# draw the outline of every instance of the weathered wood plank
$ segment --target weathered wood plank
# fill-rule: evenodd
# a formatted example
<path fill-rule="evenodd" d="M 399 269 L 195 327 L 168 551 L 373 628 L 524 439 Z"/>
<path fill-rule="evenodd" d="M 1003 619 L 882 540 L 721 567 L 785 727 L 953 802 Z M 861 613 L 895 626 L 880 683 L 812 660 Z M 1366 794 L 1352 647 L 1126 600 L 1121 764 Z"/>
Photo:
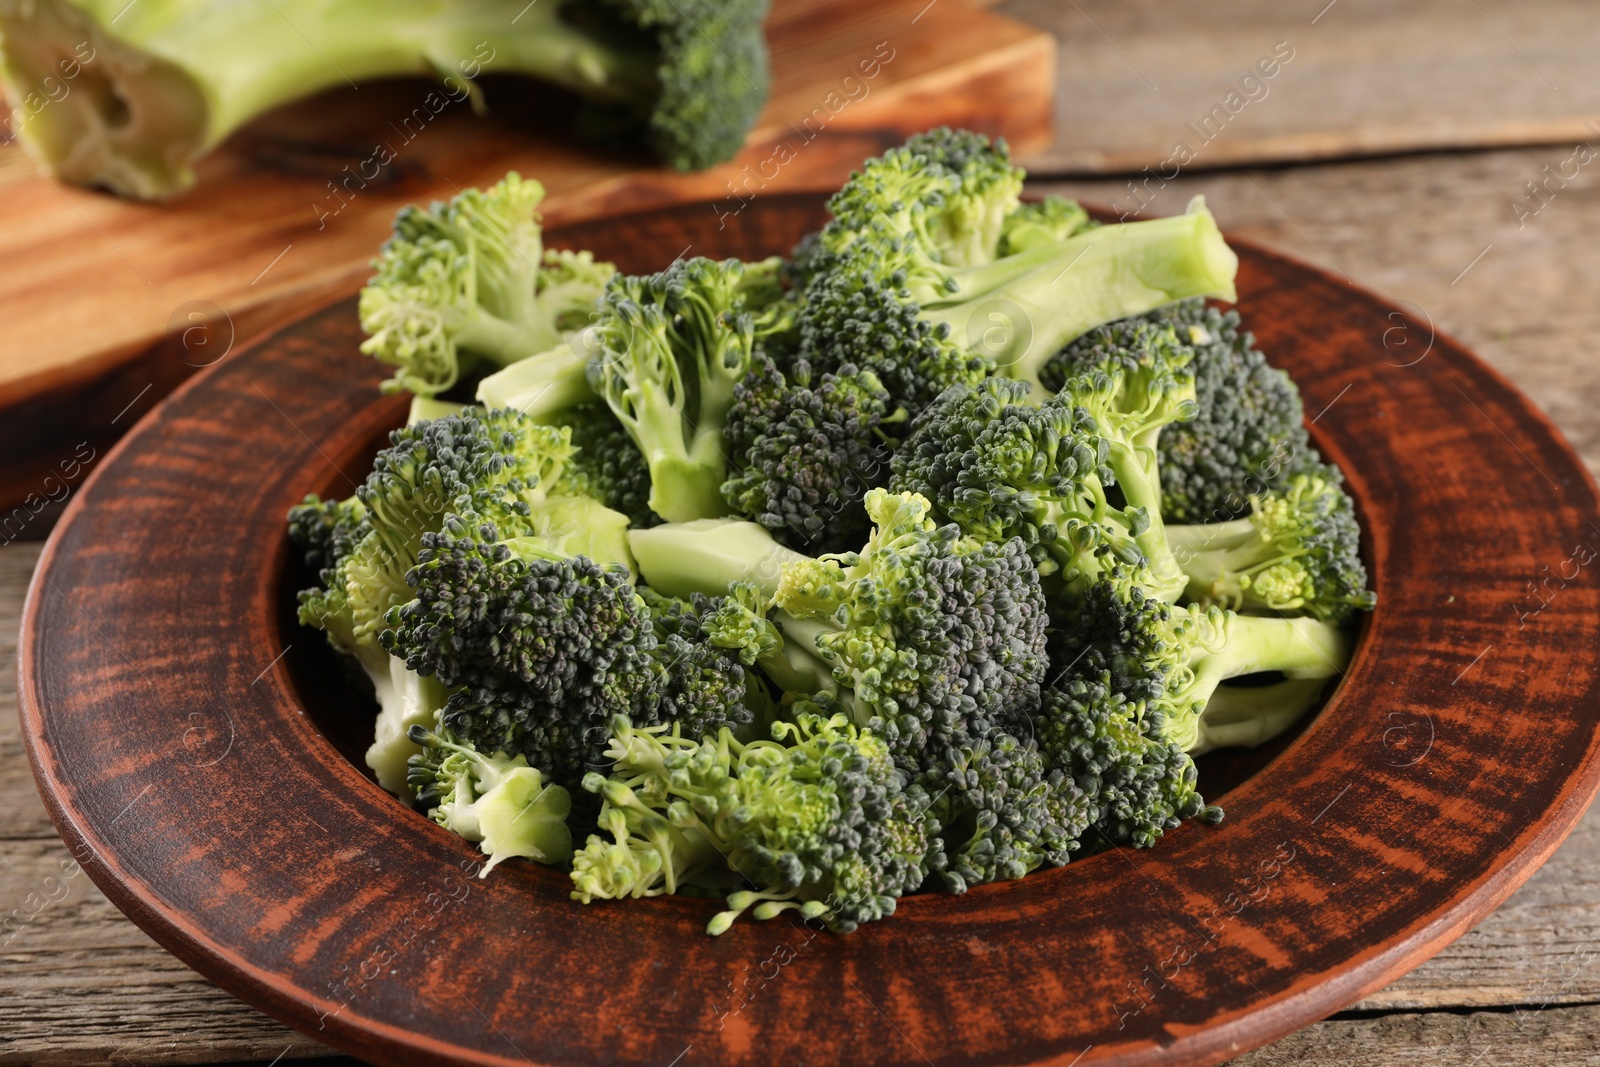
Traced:
<path fill-rule="evenodd" d="M 1257 0 L 1219 5 L 1107 0 L 1009 0 L 1000 11 L 1054 32 L 1060 43 L 1056 141 L 1034 163 L 1059 172 L 1135 172 L 1171 157 L 1176 144 L 1186 144 L 1196 166 L 1213 167 L 1446 148 L 1523 145 L 1590 138 L 1600 76 L 1587 54 L 1593 26 L 1593 8 L 1577 0 L 1386 3 L 1381 0 Z M 1281 64 L 1270 79 L 1246 76 L 1276 49 Z"/>
<path fill-rule="evenodd" d="M 1369 1018 L 1335 1019 L 1314 1026 L 1231 1061 L 1233 1067 L 1395 1067 L 1422 1062 L 1431 1067 L 1571 1067 L 1600 1064 L 1600 1006 L 1586 1006 L 1536 1011 L 1400 1014 Z"/>
<path fill-rule="evenodd" d="M 22 605 L 28 583 L 41 548 L 35 544 L 17 544 L 0 549 L 0 810 L 8 813 L 0 822 L 0 857 L 5 854 L 4 839 L 55 838 L 55 831 L 36 793 L 33 778 L 23 750 L 16 704 L 16 655 Z"/>

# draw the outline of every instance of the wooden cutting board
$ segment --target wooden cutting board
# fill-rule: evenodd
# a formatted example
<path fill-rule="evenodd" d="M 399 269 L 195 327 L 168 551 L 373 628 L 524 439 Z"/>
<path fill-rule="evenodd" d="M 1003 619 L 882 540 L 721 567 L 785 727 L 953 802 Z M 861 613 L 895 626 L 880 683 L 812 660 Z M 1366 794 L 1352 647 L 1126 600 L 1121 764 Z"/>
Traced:
<path fill-rule="evenodd" d="M 137 204 L 47 181 L 16 143 L 0 148 L 0 454 L 0 542 L 27 535 L 33 513 L 67 492 L 121 432 L 186 377 L 280 319 L 359 289 L 398 206 L 493 182 L 512 169 L 545 182 L 545 219 L 559 223 L 690 200 L 712 200 L 705 223 L 713 228 L 763 192 L 837 185 L 861 160 L 921 129 L 948 122 L 1008 137 L 1020 152 L 1041 147 L 1050 140 L 1055 50 L 1049 34 L 956 0 L 777 0 L 768 25 L 773 71 L 773 94 L 743 153 L 728 165 L 687 176 L 583 146 L 569 137 L 563 99 L 523 80 L 484 79 L 490 114 L 481 118 L 427 81 L 402 80 L 335 91 L 261 118 L 200 164 L 198 186 L 169 205 Z"/>

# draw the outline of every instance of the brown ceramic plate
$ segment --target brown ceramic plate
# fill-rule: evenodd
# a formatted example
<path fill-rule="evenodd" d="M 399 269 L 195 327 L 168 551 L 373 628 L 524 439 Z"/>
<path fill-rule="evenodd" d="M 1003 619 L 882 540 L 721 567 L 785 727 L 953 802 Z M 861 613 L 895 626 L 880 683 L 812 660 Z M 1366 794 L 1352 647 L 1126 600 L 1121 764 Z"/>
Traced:
<path fill-rule="evenodd" d="M 21 714 L 36 775 L 59 830 L 109 897 L 167 948 L 233 993 L 332 1045 L 381 1063 L 696 1064 L 1196 1064 L 1217 1062 L 1327 1015 L 1412 968 L 1482 918 L 1556 849 L 1596 792 L 1600 592 L 1596 487 L 1545 417 L 1477 359 L 1390 303 L 1240 241 L 1242 310 L 1266 350 L 1300 382 L 1317 444 L 1344 467 L 1362 510 L 1379 601 L 1344 682 L 1313 724 L 1279 752 L 1202 771 L 1228 813 L 1220 827 L 1185 826 L 1148 851 L 1119 850 L 964 895 L 908 897 L 893 918 L 838 937 L 784 921 L 742 921 L 720 939 L 701 932 L 715 904 L 683 897 L 585 908 L 568 901 L 564 874 L 517 861 L 475 881 L 475 849 L 388 797 L 342 754 L 363 741 L 321 637 L 294 627 L 283 513 L 308 490 L 346 494 L 404 403 L 377 395 L 380 368 L 354 354 L 359 335 L 349 302 L 306 319 L 200 375 L 148 416 L 81 491 L 45 552 L 31 591 L 21 639 Z M 554 238 L 647 270 L 683 252 L 753 257 L 783 250 L 821 218 L 821 197 L 762 198 L 720 228 L 709 207 L 650 213 L 567 229 Z"/>

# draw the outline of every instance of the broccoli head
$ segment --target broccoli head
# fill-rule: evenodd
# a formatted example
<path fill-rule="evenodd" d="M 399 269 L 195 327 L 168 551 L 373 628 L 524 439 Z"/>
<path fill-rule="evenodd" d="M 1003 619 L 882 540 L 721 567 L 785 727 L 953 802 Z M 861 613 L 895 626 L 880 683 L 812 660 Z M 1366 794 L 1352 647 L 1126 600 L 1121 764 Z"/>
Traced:
<path fill-rule="evenodd" d="M 428 535 L 416 566 L 408 573 L 413 596 L 389 612 L 382 644 L 411 669 L 454 689 L 441 721 L 454 735 L 479 750 L 524 756 L 558 784 L 575 784 L 604 747 L 610 716 L 628 712 L 650 722 L 661 679 L 649 611 L 633 588 L 626 565 L 570 554 L 556 538 L 533 535 L 503 539 L 491 522 L 474 528 L 453 515 L 442 532 Z M 627 520 L 586 499 L 582 509 L 621 530 Z"/>
<path fill-rule="evenodd" d="M 449 389 L 478 362 L 499 368 L 558 346 L 564 334 L 583 327 L 614 268 L 588 254 L 544 249 L 538 207 L 545 194 L 541 184 L 512 173 L 488 190 L 468 189 L 449 201 L 422 208 L 407 205 L 396 216 L 393 234 L 374 263 L 376 273 L 362 291 L 359 306 L 362 328 L 368 335 L 361 350 L 398 369 L 386 388 L 430 396 Z"/>
<path fill-rule="evenodd" d="M 518 74 L 546 80 L 579 96 L 581 129 L 630 146 L 646 146 L 666 164 L 680 170 L 699 170 L 734 156 L 767 99 L 771 76 L 762 29 L 766 0 L 550 0 L 535 4 L 486 0 L 227 0 L 142 0 L 137 9 L 71 0 L 0 4 L 0 76 L 10 100 L 55 95 L 64 58 L 89 71 L 97 88 L 74 95 L 73 104 L 41 110 L 17 131 L 34 154 L 61 179 L 143 199 L 167 199 L 194 183 L 194 164 L 242 125 L 270 109 L 355 81 L 406 76 L 439 77 L 445 87 L 429 95 L 429 110 L 468 100 L 482 108 L 481 73 Z"/>
<path fill-rule="evenodd" d="M 1002 228 L 999 252 L 1002 257 L 1028 251 L 1064 240 L 1099 224 L 1090 218 L 1087 211 L 1075 201 L 1052 195 L 1042 200 L 1022 204 L 1005 218 Z"/>
<path fill-rule="evenodd" d="M 573 859 L 574 898 L 584 902 L 670 893 L 707 872 L 727 869 L 753 887 L 728 895 L 729 909 L 711 919 L 709 933 L 722 933 L 746 910 L 765 920 L 791 909 L 843 932 L 893 913 L 897 898 L 917 888 L 926 877 L 932 843 L 925 797 L 906 789 L 884 742 L 839 714 L 825 717 L 810 707 L 797 707 L 794 721 L 774 723 L 772 739 L 742 744 L 728 731 L 696 742 L 664 727 L 638 729 L 619 719 L 607 755 L 616 762 L 609 777 L 589 774 L 583 785 L 603 798 L 600 830 Z"/>
<path fill-rule="evenodd" d="M 1193 817 L 1220 818 L 1220 809 L 1206 806 L 1199 792 L 1193 759 L 1181 746 L 1163 735 L 1159 715 L 1117 690 L 1108 672 L 1072 674 L 1044 691 L 1036 739 L 1048 767 L 1072 780 L 1089 804 L 1089 824 L 1104 842 L 1149 847 L 1166 831 Z M 1084 841 L 1086 849 L 1097 842 Z"/>
<path fill-rule="evenodd" d="M 721 490 L 729 468 L 722 435 L 737 386 L 751 366 L 757 344 L 769 333 L 784 329 L 791 313 L 785 301 L 772 302 L 771 281 L 778 274 L 777 260 L 755 265 L 698 258 L 677 261 L 657 275 L 615 277 L 609 284 L 587 338 L 595 352 L 589 367 L 590 382 L 637 444 L 648 465 L 651 482 L 650 510 L 672 522 L 727 514 Z"/>
<path fill-rule="evenodd" d="M 760 523 L 784 543 L 801 551 L 817 553 L 840 550 L 862 542 L 870 525 L 860 503 L 863 492 L 888 480 L 889 443 L 881 427 L 895 419 L 886 411 L 887 395 L 873 374 L 845 364 L 837 373 L 814 375 L 806 361 L 798 360 L 786 376 L 770 359 L 760 359 L 736 388 L 723 439 L 735 470 L 721 489 L 732 511 Z"/>
<path fill-rule="evenodd" d="M 1235 311 L 1222 311 L 1197 298 L 1172 304 L 1142 316 L 1144 321 L 1172 328 L 1195 352 L 1191 365 L 1196 387 L 1196 418 L 1164 432 L 1159 445 L 1164 511 L 1168 521 L 1178 523 L 1214 523 L 1238 518 L 1249 510 L 1249 497 L 1282 486 L 1292 475 L 1314 469 L 1321 461 L 1307 436 L 1299 391 L 1287 374 L 1270 366 Z M 1101 360 L 1104 350 L 1124 347 L 1130 335 L 1141 328 L 1137 319 L 1099 327 L 1069 345 L 1051 361 L 1045 375 L 1046 384 L 1055 385 Z"/>

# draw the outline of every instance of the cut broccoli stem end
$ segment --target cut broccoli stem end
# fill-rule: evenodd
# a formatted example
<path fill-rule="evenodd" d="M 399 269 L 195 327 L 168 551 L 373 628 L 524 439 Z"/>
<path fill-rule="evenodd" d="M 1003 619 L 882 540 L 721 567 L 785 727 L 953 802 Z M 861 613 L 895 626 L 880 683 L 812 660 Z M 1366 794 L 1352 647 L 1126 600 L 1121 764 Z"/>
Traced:
<path fill-rule="evenodd" d="M 32 155 L 58 177 L 74 184 L 101 186 L 125 196 L 147 200 L 167 199 L 194 184 L 193 162 L 221 137 L 212 133 L 211 111 L 203 88 L 181 67 L 137 46 L 118 41 L 78 6 L 63 0 L 39 0 L 35 4 L 0 3 L 0 79 L 13 109 L 25 116 L 12 127 Z"/>
<path fill-rule="evenodd" d="M 513 363 L 481 380 L 477 390 L 477 399 L 490 409 L 512 408 L 538 421 L 545 421 L 581 404 L 596 399 L 587 379 L 587 357 L 565 343 L 548 350 Z"/>

